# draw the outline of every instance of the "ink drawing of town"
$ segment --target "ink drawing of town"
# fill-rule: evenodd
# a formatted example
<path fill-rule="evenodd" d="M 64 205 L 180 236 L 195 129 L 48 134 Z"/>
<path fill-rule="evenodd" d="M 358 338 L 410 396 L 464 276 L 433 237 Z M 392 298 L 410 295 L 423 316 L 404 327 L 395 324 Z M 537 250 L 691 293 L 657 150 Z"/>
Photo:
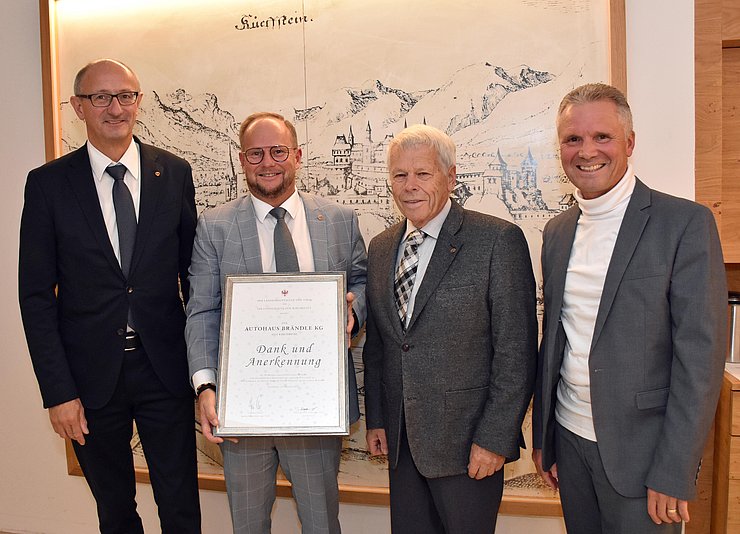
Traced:
<path fill-rule="evenodd" d="M 607 0 L 403 0 L 300 0 L 198 2 L 191 0 L 149 2 L 133 0 L 117 6 L 115 18 L 103 3 L 57 1 L 57 19 L 62 150 L 66 152 L 81 146 L 85 139 L 84 124 L 77 119 L 68 103 L 76 70 L 99 56 L 120 59 L 138 73 L 144 95 L 135 132 L 140 141 L 162 147 L 188 160 L 192 166 L 199 212 L 243 195 L 247 188 L 239 162 L 238 125 L 250 112 L 278 111 L 295 124 L 304 160 L 297 180 L 299 190 L 315 193 L 356 210 L 365 242 L 401 218 L 390 193 L 386 163 L 387 143 L 406 126 L 423 122 L 449 133 L 457 146 L 457 184 L 452 196 L 467 209 L 489 213 L 520 225 L 528 239 L 536 278 L 541 281 L 539 262 L 542 229 L 548 220 L 573 204 L 572 190 L 559 165 L 554 123 L 559 101 L 570 89 L 590 81 L 608 81 Z M 386 462 L 367 457 L 362 418 L 345 440 L 340 485 L 387 486 Z M 506 466 L 506 495 L 552 495 L 537 478 L 531 459 L 531 423 L 528 415 L 523 429 L 529 449 L 522 451 L 522 459 Z M 220 474 L 220 451 L 199 436 L 200 471 Z M 353 349 L 362 406 L 362 338 Z M 138 446 L 137 462 L 144 463 Z"/>

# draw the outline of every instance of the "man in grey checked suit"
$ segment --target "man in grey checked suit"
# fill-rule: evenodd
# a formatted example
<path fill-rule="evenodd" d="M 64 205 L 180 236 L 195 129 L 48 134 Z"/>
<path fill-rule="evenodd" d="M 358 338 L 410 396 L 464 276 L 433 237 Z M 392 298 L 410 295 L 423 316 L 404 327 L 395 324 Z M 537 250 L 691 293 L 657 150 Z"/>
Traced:
<path fill-rule="evenodd" d="M 211 427 L 218 425 L 215 390 L 222 305 L 221 297 L 227 274 L 256 274 L 276 271 L 276 254 L 272 236 L 278 220 L 269 212 L 278 206 L 286 209 L 285 220 L 290 231 L 301 271 L 343 271 L 347 274 L 348 302 L 351 306 L 348 330 L 357 329 L 365 319 L 366 252 L 355 212 L 319 197 L 296 192 L 295 178 L 302 156 L 294 126 L 281 115 L 263 112 L 250 115 L 240 126 L 240 160 L 250 191 L 246 196 L 204 212 L 198 222 L 190 272 L 191 296 L 187 309 L 186 333 L 190 370 L 198 397 L 202 432 L 208 440 L 221 444 L 234 533 L 270 533 L 270 516 L 275 497 L 275 475 L 279 463 L 292 485 L 304 534 L 339 534 L 337 478 L 341 448 L 341 436 L 253 437 L 225 441 L 213 435 Z M 349 353 L 350 422 L 359 418 L 353 361 Z"/>
<path fill-rule="evenodd" d="M 637 179 L 628 160 L 635 142 L 630 108 L 622 92 L 605 84 L 588 84 L 572 90 L 563 100 L 558 111 L 557 128 L 563 169 L 575 187 L 578 204 L 550 221 L 545 228 L 542 255 L 545 315 L 535 394 L 533 430 L 536 466 L 547 483 L 560 491 L 566 525 L 570 533 L 614 533 L 681 532 L 681 522 L 689 520 L 688 501 L 693 498 L 701 455 L 716 407 L 726 348 L 726 284 L 721 248 L 711 211 L 697 204 L 654 191 Z"/>
<path fill-rule="evenodd" d="M 364 347 L 367 437 L 370 454 L 388 454 L 392 530 L 401 534 L 490 534 L 494 530 L 503 488 L 503 464 L 518 457 L 523 442 L 520 427 L 531 396 L 535 375 L 537 327 L 535 309 L 535 286 L 527 243 L 521 230 L 511 222 L 465 209 L 448 197 L 456 184 L 455 145 L 446 134 L 430 126 L 415 125 L 404 130 L 389 144 L 388 165 L 394 201 L 406 219 L 378 235 L 370 244 L 368 259 L 368 310 L 367 339 Z M 415 253 L 407 254 L 408 243 L 420 234 L 422 238 Z M 403 271 L 398 289 L 394 288 L 398 271 Z"/>

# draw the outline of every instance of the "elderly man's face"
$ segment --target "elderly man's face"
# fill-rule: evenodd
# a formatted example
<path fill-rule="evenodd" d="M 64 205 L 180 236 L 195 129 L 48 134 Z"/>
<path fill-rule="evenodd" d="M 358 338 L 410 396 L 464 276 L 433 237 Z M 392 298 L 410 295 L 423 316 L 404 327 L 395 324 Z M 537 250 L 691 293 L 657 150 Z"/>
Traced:
<path fill-rule="evenodd" d="M 612 189 L 625 174 L 628 164 L 628 157 L 632 154 L 634 147 L 634 132 L 626 133 L 617 110 L 616 104 L 608 99 L 583 104 L 571 105 L 560 115 L 557 128 L 560 147 L 561 163 L 564 171 L 570 180 L 579 190 L 584 199 L 597 198 Z"/>
<path fill-rule="evenodd" d="M 256 120 L 244 131 L 241 141 L 242 150 L 261 148 L 263 152 L 263 158 L 259 163 L 255 164 L 250 163 L 242 151 L 239 155 L 241 164 L 244 171 L 249 189 L 252 195 L 274 207 L 279 206 L 294 193 L 296 173 L 301 161 L 302 153 L 301 148 L 294 148 L 294 141 L 288 128 L 282 121 L 269 117 Z M 276 161 L 272 156 L 270 147 L 281 145 L 288 148 L 288 157 L 283 161 Z"/>
<path fill-rule="evenodd" d="M 121 106 L 117 99 L 113 98 L 109 106 L 105 107 L 94 107 L 89 99 L 85 98 L 72 97 L 70 100 L 78 117 L 85 122 L 89 141 L 97 148 L 105 153 L 112 146 L 120 146 L 130 143 L 142 95 L 140 94 L 133 105 Z M 140 88 L 136 77 L 129 71 L 117 63 L 111 62 L 102 62 L 89 68 L 82 79 L 80 86 L 81 94 L 93 94 L 98 93 L 117 94 L 123 92 L 139 92 Z"/>
<path fill-rule="evenodd" d="M 456 169 L 454 165 L 447 169 L 441 169 L 435 150 L 431 147 L 426 145 L 419 145 L 406 148 L 397 148 L 391 152 L 389 160 L 389 170 L 393 196 L 397 206 L 404 216 L 413 223 L 415 227 L 421 228 L 437 215 L 441 211 L 455 186 L 456 176 Z"/>

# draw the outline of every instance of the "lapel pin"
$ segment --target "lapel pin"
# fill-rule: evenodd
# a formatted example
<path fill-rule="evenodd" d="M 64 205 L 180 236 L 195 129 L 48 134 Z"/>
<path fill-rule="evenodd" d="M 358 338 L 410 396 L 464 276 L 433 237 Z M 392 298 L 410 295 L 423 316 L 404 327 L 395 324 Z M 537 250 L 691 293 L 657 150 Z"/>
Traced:
<path fill-rule="evenodd" d="M 154 175 L 158 177 L 162 174 L 161 173 L 160 171 L 155 171 Z"/>

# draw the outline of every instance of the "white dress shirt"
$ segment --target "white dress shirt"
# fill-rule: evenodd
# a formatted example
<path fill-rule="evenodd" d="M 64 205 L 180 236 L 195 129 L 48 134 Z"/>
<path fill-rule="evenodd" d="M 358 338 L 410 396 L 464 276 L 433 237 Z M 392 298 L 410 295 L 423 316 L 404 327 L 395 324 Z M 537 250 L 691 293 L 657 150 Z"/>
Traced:
<path fill-rule="evenodd" d="M 113 161 L 97 149 L 88 140 L 87 148 L 98 198 L 109 238 L 115 254 L 120 264 L 120 250 L 115 209 L 112 196 L 113 185 L 115 180 L 106 171 L 107 167 L 120 163 L 126 166 L 127 170 L 123 181 L 129 189 L 133 200 L 136 217 L 138 222 L 140 198 L 141 178 L 139 147 L 132 138 L 131 144 L 118 162 Z"/>
<path fill-rule="evenodd" d="M 416 296 L 428 266 L 436 244 L 441 229 L 449 213 L 451 206 L 451 200 L 448 199 L 442 210 L 423 227 L 419 229 L 425 234 L 424 239 L 417 249 L 419 260 L 415 280 L 407 307 L 406 320 L 406 326 L 407 326 L 413 314 L 414 305 Z M 417 228 L 407 218 L 407 225 L 399 247 L 396 260 L 394 273 L 396 273 L 402 259 L 406 243 L 406 239 L 410 233 Z"/>

